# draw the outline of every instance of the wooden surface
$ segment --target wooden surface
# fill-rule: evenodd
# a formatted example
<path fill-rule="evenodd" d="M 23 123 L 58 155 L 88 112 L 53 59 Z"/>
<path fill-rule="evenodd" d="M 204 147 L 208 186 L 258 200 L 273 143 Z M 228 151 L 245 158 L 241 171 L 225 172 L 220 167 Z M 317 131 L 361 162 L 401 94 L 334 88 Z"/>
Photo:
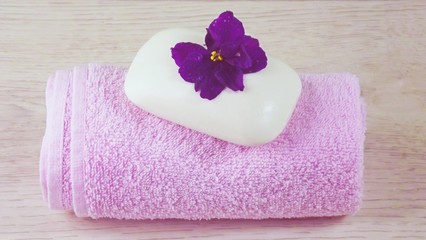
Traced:
<path fill-rule="evenodd" d="M 216 239 L 426 239 L 426 15 L 426 1 L 348 2 L 297 2 L 263 1 L 165 2 L 151 1 L 145 2 L 79 1 L 29 1 L 1 0 L 0 5 L 0 179 L 0 239 L 179 239 L 183 238 Z M 203 30 L 213 18 L 225 9 L 231 9 L 245 24 L 247 31 L 259 39 L 267 52 L 280 58 L 300 72 L 334 72 L 349 71 L 360 76 L 363 94 L 368 105 L 368 129 L 365 147 L 365 194 L 362 211 L 356 216 L 343 218 L 290 220 L 240 221 L 223 220 L 205 221 L 131 221 L 78 219 L 71 213 L 49 210 L 41 198 L 38 170 L 39 152 L 45 124 L 44 92 L 47 76 L 56 69 L 67 68 L 80 63 L 95 62 L 129 66 L 138 48 L 154 33 L 164 28 L 178 26 Z"/>

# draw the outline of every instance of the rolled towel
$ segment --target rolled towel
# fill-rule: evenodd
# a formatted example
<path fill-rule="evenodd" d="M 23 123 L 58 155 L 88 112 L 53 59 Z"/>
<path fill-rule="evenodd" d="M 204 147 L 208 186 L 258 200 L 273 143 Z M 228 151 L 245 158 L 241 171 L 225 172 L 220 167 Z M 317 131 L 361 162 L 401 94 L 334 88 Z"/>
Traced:
<path fill-rule="evenodd" d="M 168 218 L 191 219 L 207 219 L 218 218 L 241 219 L 290 218 L 346 215 L 355 213 L 360 207 L 362 193 L 363 147 L 365 132 L 365 113 L 358 80 L 354 75 L 348 73 L 302 74 L 302 93 L 292 117 L 285 130 L 273 141 L 264 145 L 253 147 L 238 146 L 191 130 L 156 117 L 135 106 L 127 99 L 123 90 L 126 68 L 89 64 L 66 71 L 58 71 L 49 78 L 46 91 L 47 125 L 41 149 L 40 171 L 43 194 L 52 209 L 71 209 L 79 217 L 130 219 L 163 219 Z"/>

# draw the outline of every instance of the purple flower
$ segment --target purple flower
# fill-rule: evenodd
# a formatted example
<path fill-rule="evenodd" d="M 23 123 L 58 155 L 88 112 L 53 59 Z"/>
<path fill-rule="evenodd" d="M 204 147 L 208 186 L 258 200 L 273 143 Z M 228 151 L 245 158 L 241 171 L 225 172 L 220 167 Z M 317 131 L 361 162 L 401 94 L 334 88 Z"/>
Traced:
<path fill-rule="evenodd" d="M 205 47 L 194 43 L 186 42 L 177 43 L 171 50 L 172 56 L 179 68 L 179 73 L 185 81 L 195 84 L 195 91 L 200 91 L 200 97 L 211 100 L 218 96 L 226 87 L 234 91 L 244 91 L 243 74 L 248 73 L 253 73 L 261 70 L 267 66 L 267 58 L 265 53 L 259 45 L 259 41 L 245 34 L 243 24 L 235 17 L 231 11 L 227 11 L 220 14 L 218 18 L 213 21 L 207 29 L 207 33 L 205 37 Z"/>

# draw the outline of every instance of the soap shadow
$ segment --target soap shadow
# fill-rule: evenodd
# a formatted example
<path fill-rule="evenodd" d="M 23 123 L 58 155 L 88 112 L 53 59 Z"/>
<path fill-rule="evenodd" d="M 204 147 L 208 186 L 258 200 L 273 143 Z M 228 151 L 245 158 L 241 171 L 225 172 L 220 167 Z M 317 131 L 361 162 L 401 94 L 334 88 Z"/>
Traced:
<path fill-rule="evenodd" d="M 164 220 L 129 220 L 105 219 L 77 218 L 72 212 L 68 214 L 69 219 L 75 223 L 84 225 L 88 228 L 104 229 L 103 231 L 117 232 L 124 229 L 127 231 L 137 231 L 141 233 L 146 232 L 166 232 L 179 231 L 204 230 L 210 232 L 222 232 L 228 230 L 250 230 L 263 229 L 267 228 L 271 230 L 274 229 L 279 229 L 292 228 L 290 229 L 324 228 L 339 224 L 346 217 L 321 217 L 311 218 L 289 219 L 270 219 L 258 220 L 236 219 L 224 219 L 202 220 L 162 219 Z"/>

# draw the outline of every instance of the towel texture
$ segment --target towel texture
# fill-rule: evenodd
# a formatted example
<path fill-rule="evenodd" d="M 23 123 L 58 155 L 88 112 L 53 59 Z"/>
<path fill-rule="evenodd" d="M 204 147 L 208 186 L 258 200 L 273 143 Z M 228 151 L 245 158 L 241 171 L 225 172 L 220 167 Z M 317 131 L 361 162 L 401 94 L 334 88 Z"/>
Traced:
<path fill-rule="evenodd" d="M 360 207 L 362 191 L 363 151 L 365 128 L 365 113 L 358 80 L 355 76 L 347 73 L 333 74 L 302 74 L 302 93 L 294 113 L 287 127 L 277 139 L 265 145 L 254 147 L 238 146 L 191 130 L 158 118 L 140 109 L 127 100 L 123 90 L 126 69 L 103 65 L 87 64 L 70 70 L 58 71 L 49 78 L 46 91 L 47 125 L 41 151 L 40 170 L 43 195 L 51 208 L 73 210 L 77 216 L 97 218 L 154 219 L 174 218 L 189 219 L 231 218 L 246 219 L 281 218 L 347 215 L 355 213 Z"/>

